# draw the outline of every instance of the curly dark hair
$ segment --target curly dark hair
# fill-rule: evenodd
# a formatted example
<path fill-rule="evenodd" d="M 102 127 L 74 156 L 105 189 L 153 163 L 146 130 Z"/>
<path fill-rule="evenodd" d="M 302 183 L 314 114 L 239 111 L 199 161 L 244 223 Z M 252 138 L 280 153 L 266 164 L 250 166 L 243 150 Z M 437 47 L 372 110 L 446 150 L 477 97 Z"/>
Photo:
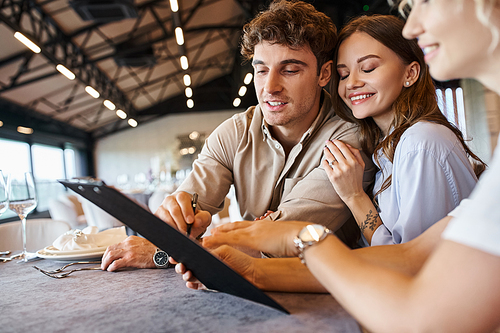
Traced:
<path fill-rule="evenodd" d="M 241 53 L 246 60 L 251 60 L 254 54 L 254 49 L 257 44 L 264 41 L 274 44 L 284 45 L 292 49 L 299 49 L 305 46 L 309 46 L 317 60 L 318 74 L 323 64 L 332 59 L 337 39 L 337 30 L 332 20 L 326 15 L 318 11 L 310 4 L 300 1 L 295 1 L 278 0 L 271 3 L 269 9 L 259 13 L 254 19 L 243 27 L 243 34 L 241 44 Z"/>

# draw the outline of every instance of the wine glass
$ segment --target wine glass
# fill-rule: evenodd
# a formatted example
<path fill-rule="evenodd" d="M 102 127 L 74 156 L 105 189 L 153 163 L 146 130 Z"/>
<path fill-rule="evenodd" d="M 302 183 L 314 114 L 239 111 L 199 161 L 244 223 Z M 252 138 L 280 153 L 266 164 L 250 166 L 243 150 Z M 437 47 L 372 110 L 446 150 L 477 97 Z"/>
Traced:
<path fill-rule="evenodd" d="M 9 209 L 16 213 L 21 220 L 22 237 L 23 245 L 23 250 L 21 254 L 15 257 L 17 257 L 25 261 L 27 261 L 36 254 L 26 252 L 26 218 L 28 214 L 34 210 L 37 205 L 37 200 L 33 178 L 30 172 L 26 172 L 24 173 L 12 173 L 9 178 L 8 184 L 9 192 Z"/>
<path fill-rule="evenodd" d="M 7 184 L 5 180 L 3 172 L 0 169 L 0 215 L 2 215 L 8 208 L 9 201 Z"/>

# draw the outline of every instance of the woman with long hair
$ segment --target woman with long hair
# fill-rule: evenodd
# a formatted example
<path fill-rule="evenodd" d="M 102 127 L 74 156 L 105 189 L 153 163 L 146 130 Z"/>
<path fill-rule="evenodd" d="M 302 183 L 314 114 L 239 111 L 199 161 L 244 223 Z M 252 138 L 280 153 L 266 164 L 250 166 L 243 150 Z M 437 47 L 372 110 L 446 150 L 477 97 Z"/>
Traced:
<path fill-rule="evenodd" d="M 470 194 L 477 181 L 469 157 L 479 164 L 483 163 L 467 146 L 459 129 L 449 123 L 438 107 L 434 85 L 425 63 L 423 53 L 415 40 L 406 40 L 401 34 L 404 24 L 403 20 L 387 15 L 360 16 L 347 24 L 340 33 L 336 55 L 334 60 L 337 70 L 332 83 L 332 90 L 337 90 L 339 94 L 332 94 L 333 104 L 337 114 L 344 119 L 358 123 L 362 147 L 366 151 L 375 151 L 373 158 L 380 171 L 377 173 L 373 193 L 366 194 L 360 185 L 363 173 L 364 165 L 358 151 L 339 141 L 327 142 L 325 150 L 325 159 L 322 164 L 338 194 L 351 210 L 368 244 L 379 245 L 406 242 L 418 236 L 433 224 L 445 216 Z"/>

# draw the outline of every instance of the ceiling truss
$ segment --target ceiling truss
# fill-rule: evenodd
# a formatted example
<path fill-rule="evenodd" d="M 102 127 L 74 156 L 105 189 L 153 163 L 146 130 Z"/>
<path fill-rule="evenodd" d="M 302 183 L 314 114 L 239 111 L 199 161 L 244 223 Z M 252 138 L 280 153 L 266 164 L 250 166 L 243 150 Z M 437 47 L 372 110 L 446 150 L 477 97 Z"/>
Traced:
<path fill-rule="evenodd" d="M 104 98 L 109 99 L 141 123 L 172 113 L 230 109 L 245 73 L 251 70 L 250 64 L 244 64 L 239 53 L 239 40 L 243 25 L 260 11 L 268 7 L 270 0 L 179 0 L 180 10 L 175 12 L 170 11 L 169 0 L 134 0 L 137 18 L 121 22 L 83 22 L 77 16 L 67 0 L 0 0 L 0 21 L 12 31 L 20 31 L 42 47 L 42 57 L 20 47 L 14 52 L 3 54 L 0 49 L 0 75 L 4 68 L 9 70 L 8 75 L 0 76 L 0 98 L 13 102 L 89 133 L 96 139 L 129 127 L 126 122 L 118 118 L 101 104 Z M 317 9 L 324 12 L 331 17 L 336 25 L 340 26 L 350 18 L 363 12 L 363 6 L 368 4 L 371 13 L 390 13 L 386 0 L 311 0 Z M 154 56 L 154 64 L 135 67 L 121 66 L 116 63 L 116 59 L 151 52 Z M 191 75 L 195 104 L 193 109 L 187 109 L 183 78 L 184 73 Z M 76 74 L 77 80 L 51 86 L 56 80 L 67 80 L 57 72 L 54 66 L 60 62 Z M 89 84 L 101 93 L 100 100 L 93 100 L 82 88 Z M 182 27 L 186 43 L 178 46 L 175 42 L 175 27 Z M 249 86 L 249 92 L 242 99 L 246 106 L 256 103 L 253 87 Z M 189 58 L 189 69 L 183 70 L 178 60 L 182 54 Z M 36 94 L 31 98 L 21 98 L 30 95 L 29 91 L 36 91 L 41 85 L 45 88 L 44 93 Z"/>

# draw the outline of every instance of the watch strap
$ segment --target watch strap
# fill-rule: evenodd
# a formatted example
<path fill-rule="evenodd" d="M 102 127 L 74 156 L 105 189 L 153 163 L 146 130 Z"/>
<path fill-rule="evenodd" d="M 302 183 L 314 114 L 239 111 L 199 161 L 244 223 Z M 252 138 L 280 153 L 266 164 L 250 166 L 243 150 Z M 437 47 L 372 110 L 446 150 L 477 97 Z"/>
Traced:
<path fill-rule="evenodd" d="M 323 226 L 320 227 L 323 227 L 323 233 L 318 240 L 304 241 L 299 237 L 302 231 L 303 230 L 307 228 L 308 227 L 306 227 L 299 232 L 299 234 L 295 237 L 293 241 L 295 246 L 299 251 L 298 257 L 305 266 L 306 264 L 304 255 L 304 251 L 308 248 L 314 245 L 319 243 L 323 240 L 329 235 L 335 234 L 331 230 Z"/>
<path fill-rule="evenodd" d="M 168 268 L 173 267 L 173 266 L 168 260 L 170 256 L 164 251 L 158 248 L 157 248 L 154 254 L 153 255 L 153 261 L 157 269 L 158 268 Z M 157 263 L 156 259 L 157 253 L 162 252 L 163 252 L 164 254 L 167 258 L 167 260 L 166 264 L 162 265 L 158 263 Z"/>

